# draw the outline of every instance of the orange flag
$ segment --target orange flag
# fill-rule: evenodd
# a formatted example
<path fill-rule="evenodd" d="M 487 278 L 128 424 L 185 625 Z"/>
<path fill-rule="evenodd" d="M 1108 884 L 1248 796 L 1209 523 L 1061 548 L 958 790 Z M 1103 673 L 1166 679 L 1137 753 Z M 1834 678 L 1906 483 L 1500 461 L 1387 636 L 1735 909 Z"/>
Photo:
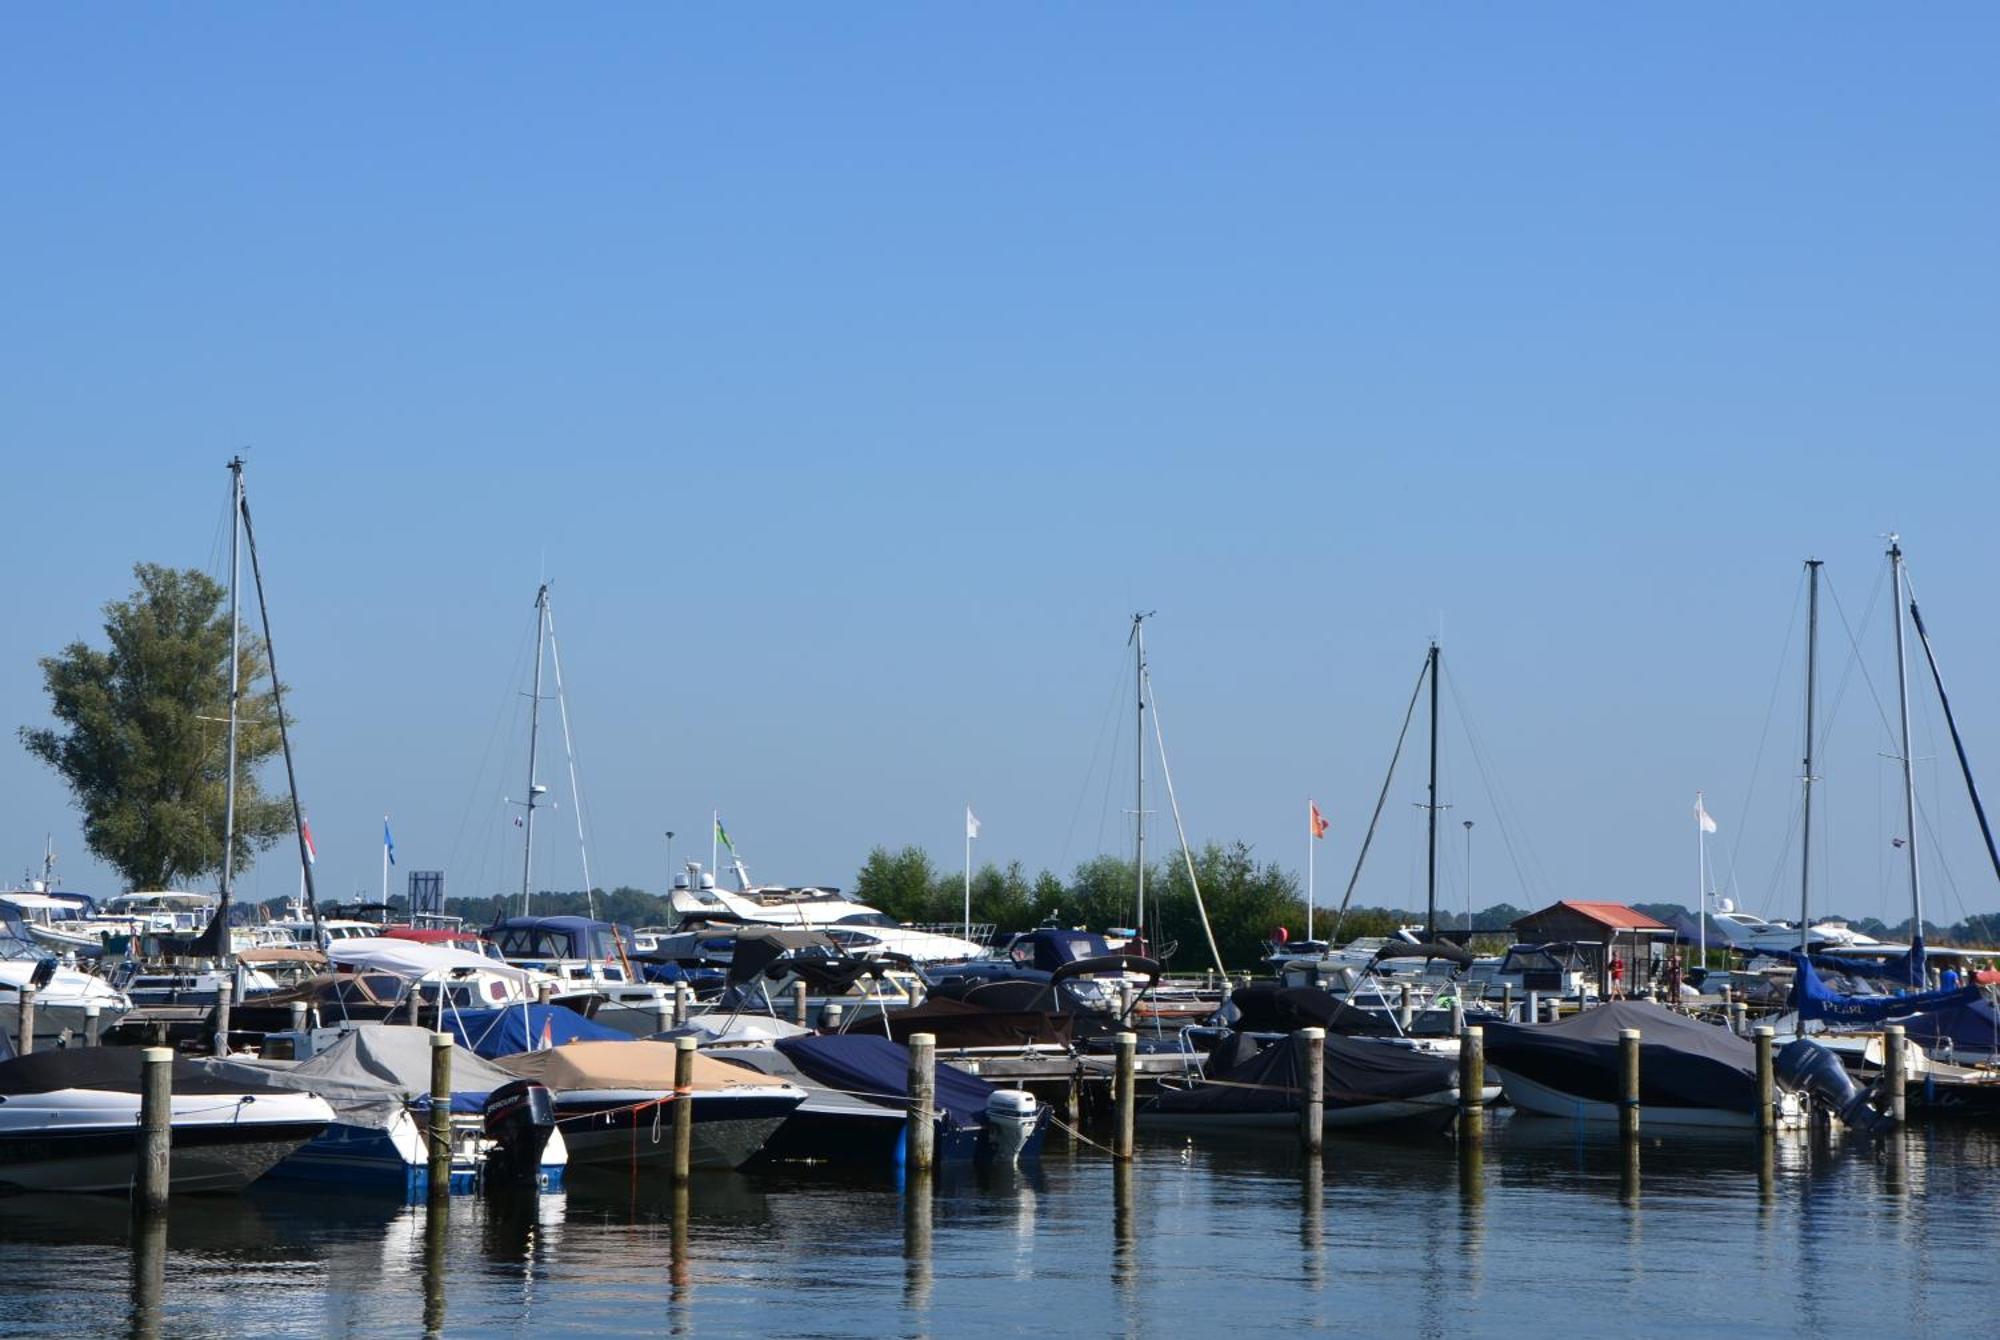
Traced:
<path fill-rule="evenodd" d="M 1316 839 L 1323 838 L 1330 825 L 1318 809 L 1316 803 L 1309 800 L 1309 820 L 1311 836 Z"/>

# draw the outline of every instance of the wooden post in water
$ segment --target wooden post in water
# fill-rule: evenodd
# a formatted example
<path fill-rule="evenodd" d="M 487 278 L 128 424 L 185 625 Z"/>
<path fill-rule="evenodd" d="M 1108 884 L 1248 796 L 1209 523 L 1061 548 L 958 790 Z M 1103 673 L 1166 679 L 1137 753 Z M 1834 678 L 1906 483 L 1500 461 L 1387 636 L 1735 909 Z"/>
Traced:
<path fill-rule="evenodd" d="M 914 1033 L 909 1038 L 910 1062 L 908 1086 L 911 1103 L 907 1126 L 907 1169 L 912 1172 L 929 1173 L 935 1164 L 935 1099 L 936 1037 L 930 1033 Z"/>
<path fill-rule="evenodd" d="M 1407 1033 L 1413 1024 L 1413 1015 L 1411 985 L 1407 982 L 1402 982 L 1399 989 L 1398 1023 L 1402 1031 Z"/>
<path fill-rule="evenodd" d="M 1540 1013 L 1540 996 L 1539 992 L 1531 990 L 1526 992 L 1524 1010 L 1524 1022 L 1530 1024 L 1537 1024 L 1541 1022 Z"/>
<path fill-rule="evenodd" d="M 674 1000 L 673 1021 L 676 1028 L 683 1027 L 687 1024 L 691 1010 L 690 1004 L 691 990 L 686 982 L 675 982 L 674 987 Z"/>
<path fill-rule="evenodd" d="M 1637 1029 L 1621 1029 L 1619 1034 L 1620 1044 L 1620 1133 L 1628 1138 L 1638 1136 L 1640 1127 L 1640 1056 L 1641 1032 Z"/>
<path fill-rule="evenodd" d="M 36 1006 L 37 988 L 30 983 L 18 989 L 18 1019 L 16 1053 L 23 1056 L 31 1054 L 34 1047 L 34 1035 L 36 1019 Z"/>
<path fill-rule="evenodd" d="M 1511 1022 L 1513 1018 L 1513 990 L 1511 982 L 1502 984 L 1502 1019 Z"/>
<path fill-rule="evenodd" d="M 1483 1096 L 1485 1070 L 1482 1026 L 1468 1025 L 1460 1030 L 1458 1130 L 1462 1149 L 1468 1141 L 1475 1143 L 1483 1136 L 1484 1117 Z"/>
<path fill-rule="evenodd" d="M 141 1051 L 141 1084 L 140 1129 L 134 1198 L 136 1207 L 143 1211 L 161 1211 L 167 1206 L 170 1184 L 172 1078 L 173 1051 L 167 1048 L 147 1048 Z"/>
<path fill-rule="evenodd" d="M 822 1011 L 822 1030 L 829 1033 L 837 1033 L 841 1031 L 844 1013 L 842 1005 L 837 1002 L 829 1002 Z"/>
<path fill-rule="evenodd" d="M 555 983 L 548 981 L 538 983 L 537 992 L 537 1002 L 544 1006 L 551 1004 L 554 995 Z"/>
<path fill-rule="evenodd" d="M 429 1125 L 428 1172 L 430 1197 L 434 1199 L 449 1197 L 452 1156 L 452 1132 L 451 1128 L 453 1035 L 438 1031 L 430 1035 L 431 1053 L 430 1082 L 431 1104 Z"/>
<path fill-rule="evenodd" d="M 306 1030 L 308 1009 L 305 1001 L 293 1001 L 290 1006 L 290 1016 L 291 1028 L 294 1033 L 302 1033 Z"/>
<path fill-rule="evenodd" d="M 216 1029 L 212 1042 L 212 1054 L 218 1057 L 229 1055 L 229 1041 L 234 987 L 232 981 L 224 981 L 218 984 L 216 1018 Z"/>
<path fill-rule="evenodd" d="M 1891 1115 L 1899 1126 L 1906 1121 L 1907 1038 L 1905 1025 L 1891 1024 L 1884 1029 L 1885 1075 Z"/>
<path fill-rule="evenodd" d="M 1123 1025 L 1129 1026 L 1134 1002 L 1133 995 L 1133 984 L 1128 980 L 1121 980 L 1118 985 L 1119 1022 Z"/>
<path fill-rule="evenodd" d="M 673 1025 L 672 1008 L 663 989 L 656 986 L 652 993 L 653 1016 L 654 1032 L 663 1034 Z"/>
<path fill-rule="evenodd" d="M 99 1046 L 101 1026 L 101 1002 L 93 999 L 85 1004 L 84 1046 L 89 1047 Z"/>
<path fill-rule="evenodd" d="M 1300 1137 L 1302 1149 L 1309 1155 L 1319 1155 L 1323 1146 L 1324 1116 L 1324 1048 L 1325 1030 L 1320 1027 L 1305 1027 L 1295 1035 L 1303 1070 L 1303 1085 L 1300 1118 Z"/>
<path fill-rule="evenodd" d="M 1758 1025 L 1753 1031 L 1756 1056 L 1757 1124 L 1758 1131 L 1768 1133 L 1775 1128 L 1775 1107 L 1776 1095 L 1773 1051 L 1775 1031 L 1770 1025 Z"/>
<path fill-rule="evenodd" d="M 1746 1032 L 1747 1022 L 1746 1004 L 1740 1000 L 1731 1000 L 1728 1005 L 1729 1029 L 1735 1036 L 1744 1036 Z"/>
<path fill-rule="evenodd" d="M 697 1039 L 687 1036 L 675 1038 L 675 1092 L 673 1118 L 673 1158 L 672 1177 L 677 1184 L 686 1185 L 691 1178 L 694 1108 L 693 1073 Z"/>
<path fill-rule="evenodd" d="M 1115 1036 L 1116 1045 L 1114 1156 L 1121 1160 L 1130 1161 L 1133 1157 L 1135 1145 L 1136 1089 L 1136 1060 L 1137 1034 L 1124 1030 Z"/>
<path fill-rule="evenodd" d="M 792 985 L 793 1011 L 793 1023 L 804 1028 L 808 1023 L 807 983 L 803 980 L 797 980 Z"/>

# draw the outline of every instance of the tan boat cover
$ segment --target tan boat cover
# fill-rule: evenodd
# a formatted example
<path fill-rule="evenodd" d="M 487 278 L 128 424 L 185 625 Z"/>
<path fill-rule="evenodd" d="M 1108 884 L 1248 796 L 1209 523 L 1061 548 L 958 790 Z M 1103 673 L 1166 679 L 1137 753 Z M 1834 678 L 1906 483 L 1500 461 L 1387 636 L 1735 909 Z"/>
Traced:
<path fill-rule="evenodd" d="M 534 1080 L 555 1091 L 628 1089 L 665 1092 L 673 1089 L 677 1049 L 669 1044 L 634 1039 L 630 1041 L 578 1041 L 557 1047 L 498 1058 L 494 1063 L 516 1076 Z M 693 1086 L 698 1092 L 750 1087 L 771 1087 L 782 1083 L 740 1067 L 697 1054 L 694 1058 Z"/>

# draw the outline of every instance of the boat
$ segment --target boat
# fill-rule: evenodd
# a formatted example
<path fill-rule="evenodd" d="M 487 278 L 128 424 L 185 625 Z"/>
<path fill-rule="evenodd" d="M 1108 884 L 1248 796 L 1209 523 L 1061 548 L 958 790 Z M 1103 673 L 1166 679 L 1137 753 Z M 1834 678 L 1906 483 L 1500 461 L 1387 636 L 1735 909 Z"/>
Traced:
<path fill-rule="evenodd" d="M 590 1015 L 594 1020 L 637 1037 L 654 1032 L 664 996 L 660 985 L 638 981 L 627 952 L 631 934 L 614 924 L 579 916 L 525 916 L 501 920 L 483 933 L 506 963 L 555 978 L 566 992 L 581 991 L 600 998 Z"/>
<path fill-rule="evenodd" d="M 676 876 L 668 899 L 683 932 L 731 924 L 820 931 L 849 952 L 861 955 L 898 954 L 920 964 L 956 963 L 982 956 L 986 948 L 975 940 L 903 924 L 876 908 L 857 901 L 828 886 L 751 886 L 742 874 L 743 887 L 735 891 L 721 890 L 698 863 L 690 863 L 688 874 Z M 650 949 L 667 938 L 655 930 L 643 947 Z"/>
<path fill-rule="evenodd" d="M 1404 1134 L 1436 1134 L 1454 1121 L 1460 1097 L 1456 1062 L 1392 1039 L 1330 1036 L 1323 1041 L 1323 1128 L 1328 1131 L 1368 1130 Z M 1299 1126 L 1304 1075 L 1301 1049 L 1290 1037 L 1267 1042 L 1245 1033 L 1230 1033 L 1210 1052 L 1199 1079 L 1182 1087 L 1166 1087 L 1138 1108 L 1137 1120 L 1150 1128 L 1194 1132 L 1245 1129 L 1290 1129 Z M 1501 1090 L 1497 1084 L 1482 1089 L 1481 1104 L 1498 1099 Z"/>
<path fill-rule="evenodd" d="M 496 1065 L 513 1075 L 540 1083 L 552 1092 L 572 1166 L 656 1164 L 671 1160 L 676 1047 L 651 1040 L 579 1042 L 497 1058 Z M 755 1075 L 698 1053 L 693 1058 L 693 1142 L 691 1163 L 694 1168 L 736 1169 L 754 1157 L 806 1097 L 805 1091 L 784 1081 Z"/>
<path fill-rule="evenodd" d="M 104 979 L 64 964 L 45 947 L 18 936 L 0 934 L 0 1019 L 7 1022 L 0 1026 L 11 1037 L 23 986 L 34 986 L 36 993 L 35 1041 L 38 1045 L 59 1041 L 65 1032 L 81 1037 L 86 1031 L 93 1006 L 101 1029 L 107 1030 L 134 1006 L 130 998 Z"/>
<path fill-rule="evenodd" d="M 1640 1102 L 1644 1127 L 1754 1128 L 1758 1125 L 1756 1051 L 1752 1043 L 1721 1028 L 1647 1002 L 1612 1001 L 1551 1024 L 1488 1023 L 1484 1026 L 1486 1063 L 1517 1110 L 1524 1114 L 1564 1118 L 1588 1125 L 1616 1126 L 1620 1120 L 1621 1031 L 1640 1031 Z M 1800 1123 L 1803 1109 L 1794 1093 L 1779 1092 L 1776 1117 L 1780 1126 Z"/>
<path fill-rule="evenodd" d="M 10 1191 L 126 1192 L 134 1181 L 138 1153 L 142 1051 L 135 1048 L 100 1047 L 51 1050 L 0 1062 L 0 1187 Z M 215 1079 L 191 1061 L 174 1061 L 172 1074 L 170 1192 L 240 1191 L 327 1128 L 335 1120 L 332 1108 L 321 1098 L 238 1077 Z"/>

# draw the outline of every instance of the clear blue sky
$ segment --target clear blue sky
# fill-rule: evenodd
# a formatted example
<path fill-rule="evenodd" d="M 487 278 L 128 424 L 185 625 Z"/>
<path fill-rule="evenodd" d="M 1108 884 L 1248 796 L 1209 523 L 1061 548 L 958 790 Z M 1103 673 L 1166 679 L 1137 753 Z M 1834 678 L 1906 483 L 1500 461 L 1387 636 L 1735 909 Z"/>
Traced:
<path fill-rule="evenodd" d="M 918 842 L 955 867 L 966 800 L 986 822 L 978 856 L 1060 868 L 1128 845 L 1129 735 L 1108 743 L 1130 611 L 1155 607 L 1154 671 L 1190 834 L 1302 865 L 1307 794 L 1332 817 L 1318 888 L 1337 898 L 1426 641 L 1438 628 L 1492 770 L 1504 826 L 1452 713 L 1445 738 L 1451 899 L 1462 898 L 1462 819 L 1475 820 L 1475 902 L 1580 896 L 1693 900 L 1693 791 L 1705 787 L 1746 900 L 1776 913 L 1796 903 L 1782 865 L 1798 745 L 1796 658 L 1780 661 L 1804 557 L 1816 553 L 1857 621 L 1877 580 L 1882 530 L 1902 530 L 1975 756 L 2000 789 L 1994 563 L 2000 15 L 1982 6 L 1570 6 L 667 7 L 15 8 L 0 18 L 0 123 L 7 125 L 0 413 L 10 560 L 0 690 L 9 726 L 45 719 L 35 658 L 88 635 L 139 559 L 219 568 L 226 457 L 244 450 L 328 892 L 376 888 L 380 814 L 393 813 L 403 868 L 447 867 L 453 893 L 490 893 L 518 880 L 519 713 L 535 583 L 552 577 L 598 883 L 662 885 L 666 828 L 689 854 L 718 806 L 758 878 L 847 883 L 871 844 Z M 1901 916 L 1888 737 L 1857 677 L 1826 741 L 1825 906 Z M 53 832 L 68 883 L 111 893 L 54 778 L 11 743 L 0 750 L 0 870 L 18 875 Z M 2000 907 L 1934 713 L 1918 713 L 1939 917 Z M 1416 770 L 1397 782 L 1363 900 L 1421 899 Z M 580 883 L 568 808 L 544 824 L 538 886 Z M 245 882 L 253 897 L 287 892 L 296 874 L 273 854 Z M 1864 650 L 1885 694 L 1887 622 L 1879 604 Z M 1850 652 L 1829 610 L 1829 699 Z"/>

